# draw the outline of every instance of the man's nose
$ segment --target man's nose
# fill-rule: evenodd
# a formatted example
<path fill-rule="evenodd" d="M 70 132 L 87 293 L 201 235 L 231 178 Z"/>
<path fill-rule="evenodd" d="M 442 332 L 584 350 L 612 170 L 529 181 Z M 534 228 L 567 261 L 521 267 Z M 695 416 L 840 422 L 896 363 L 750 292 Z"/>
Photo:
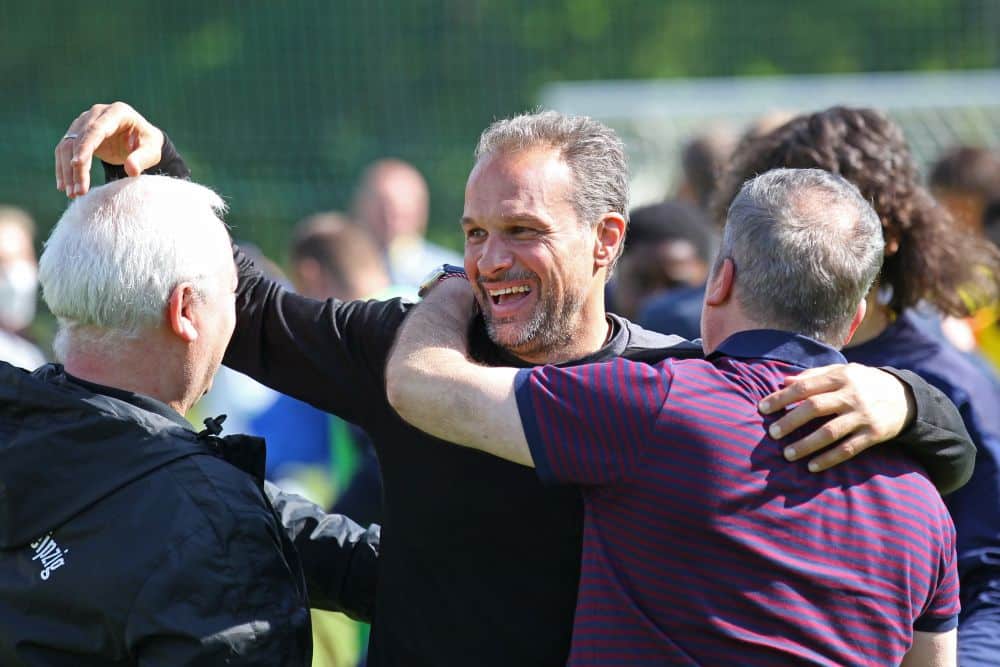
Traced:
<path fill-rule="evenodd" d="M 480 274 L 488 277 L 507 270 L 511 268 L 513 264 L 513 257 L 507 245 L 503 240 L 492 237 L 485 242 L 481 248 L 481 252 L 477 260 L 477 266 Z"/>

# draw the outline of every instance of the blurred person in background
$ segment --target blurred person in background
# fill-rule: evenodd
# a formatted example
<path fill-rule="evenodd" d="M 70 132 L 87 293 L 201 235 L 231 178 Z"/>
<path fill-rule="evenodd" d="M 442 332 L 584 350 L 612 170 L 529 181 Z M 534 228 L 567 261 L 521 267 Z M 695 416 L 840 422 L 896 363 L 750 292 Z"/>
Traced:
<path fill-rule="evenodd" d="M 37 263 L 33 244 L 35 227 L 31 217 L 23 210 L 8 206 L 0 206 L 0 360 L 31 371 L 46 362 L 41 350 L 22 335 L 35 317 L 38 290 Z"/>
<path fill-rule="evenodd" d="M 991 149 L 969 146 L 958 146 L 944 152 L 931 168 L 929 182 L 934 197 L 946 207 L 964 231 L 971 234 L 987 235 L 986 218 L 990 205 L 1000 202 L 1000 154 Z M 971 317 L 966 319 L 946 318 L 940 324 L 941 332 L 959 348 L 968 352 L 981 352 L 992 364 L 994 371 L 1000 370 L 1000 304 L 992 303 L 976 310 Z"/>
<path fill-rule="evenodd" d="M 991 202 L 985 208 L 983 217 L 984 235 L 995 245 L 1000 247 L 1000 198 Z"/>
<path fill-rule="evenodd" d="M 744 182 L 773 168 L 819 168 L 838 174 L 855 184 L 880 216 L 885 242 L 885 257 L 879 278 L 868 297 L 867 315 L 843 353 L 849 361 L 880 366 L 886 365 L 913 370 L 940 389 L 958 406 L 968 430 L 979 449 L 971 482 L 946 499 L 957 529 L 962 608 L 959 629 L 959 661 L 964 667 L 996 665 L 1000 650 L 1000 411 L 1000 397 L 994 380 L 946 341 L 933 337 L 915 323 L 913 309 L 923 302 L 950 316 L 963 317 L 970 313 L 969 295 L 988 302 L 996 299 L 1000 272 L 1000 251 L 980 236 L 959 231 L 950 216 L 921 185 L 916 166 L 900 129 L 884 114 L 875 110 L 837 107 L 813 114 L 801 115 L 770 133 L 741 145 L 719 187 L 713 207 L 720 222 Z"/>
<path fill-rule="evenodd" d="M 736 148 L 788 121 L 792 116 L 788 111 L 774 110 L 762 115 L 749 124 L 738 138 L 734 137 L 723 127 L 698 135 L 686 144 L 681 156 L 681 164 L 684 177 L 678 196 L 686 192 L 691 193 L 691 198 L 706 215 L 714 238 L 718 228 L 712 221 L 709 209 L 719 179 L 726 170 Z M 636 321 L 645 328 L 663 333 L 675 333 L 692 340 L 700 337 L 701 315 L 705 292 L 705 285 L 703 280 L 700 284 L 681 287 L 664 294 L 651 296 L 636 313 Z M 713 249 L 705 263 L 710 263 L 714 254 Z"/>
<path fill-rule="evenodd" d="M 932 166 L 930 170 L 929 184 L 934 197 L 947 208 L 955 220 L 965 229 L 972 233 L 982 233 L 984 226 L 984 213 L 991 202 L 1000 201 L 1000 154 L 991 149 L 968 146 L 958 146 L 944 152 Z"/>
<path fill-rule="evenodd" d="M 717 126 L 696 135 L 683 146 L 681 153 L 681 167 L 682 179 L 677 188 L 675 197 L 679 200 L 688 202 L 707 212 L 711 196 L 714 191 L 717 180 L 726 167 L 738 138 L 726 127 Z"/>
<path fill-rule="evenodd" d="M 444 263 L 461 264 L 461 255 L 426 240 L 430 201 L 427 184 L 420 172 L 410 164 L 399 159 L 385 158 L 372 163 L 365 170 L 355 192 L 352 212 L 355 219 L 370 232 L 385 256 L 393 284 L 416 288 L 429 270 Z"/>
<path fill-rule="evenodd" d="M 670 201 L 638 208 L 631 211 L 625 246 L 614 275 L 609 284 L 611 295 L 610 310 L 636 321 L 644 301 L 659 294 L 681 289 L 699 289 L 704 285 L 714 252 L 714 231 L 706 214 L 694 205 L 679 201 Z M 661 328 L 655 330 L 666 331 L 691 339 L 698 337 L 698 324 L 686 327 L 681 319 L 676 328 Z"/>
<path fill-rule="evenodd" d="M 289 292 L 269 281 L 236 249 L 238 271 L 237 328 L 225 361 L 296 397 L 364 426 L 375 442 L 384 480 L 386 547 L 379 555 L 379 577 L 369 659 L 371 665 L 549 666 L 566 662 L 579 578 L 583 507 L 577 490 L 544 487 L 529 470 L 438 440 L 402 422 L 385 395 L 385 362 L 400 326 L 414 305 L 407 301 L 318 301 Z M 482 134 L 466 190 L 465 231 L 467 276 L 476 284 L 484 314 L 468 332 L 477 360 L 490 365 L 576 364 L 621 358 L 650 362 L 701 353 L 682 338 L 653 334 L 605 310 L 603 296 L 608 270 L 617 258 L 627 221 L 628 192 L 623 144 L 613 131 L 594 120 L 548 111 L 499 120 Z M 906 451 L 926 465 L 934 481 L 946 490 L 962 485 L 970 473 L 972 448 L 955 407 L 917 376 L 851 365 L 830 367 L 794 380 L 768 405 L 773 411 L 798 404 L 776 422 L 792 431 L 818 417 L 830 417 L 819 430 L 808 429 L 787 452 L 788 459 L 810 458 L 811 470 L 823 470 L 897 433 Z M 88 191 L 91 156 L 102 158 L 108 179 L 164 167 L 181 176 L 188 172 L 171 141 L 127 104 L 95 105 L 72 123 L 68 132 L 79 137 L 57 155 L 58 187 L 73 196 Z M 304 545 L 310 596 L 325 585 L 321 546 Z M 443 266 L 424 282 L 429 290 L 439 281 L 464 277 L 462 270 Z"/>

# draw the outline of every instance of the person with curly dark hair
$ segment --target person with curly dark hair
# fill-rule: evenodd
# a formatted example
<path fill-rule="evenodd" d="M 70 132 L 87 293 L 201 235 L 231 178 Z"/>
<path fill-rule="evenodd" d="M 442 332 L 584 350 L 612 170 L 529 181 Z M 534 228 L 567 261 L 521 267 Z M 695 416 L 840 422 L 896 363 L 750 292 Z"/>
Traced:
<path fill-rule="evenodd" d="M 962 666 L 995 664 L 1000 651 L 1000 412 L 1000 395 L 992 378 L 957 350 L 919 327 L 913 308 L 924 303 L 947 315 L 965 318 L 980 304 L 995 302 L 999 290 L 1000 250 L 980 237 L 962 233 L 947 212 L 921 185 L 917 168 L 900 128 L 881 112 L 869 109 L 834 107 L 821 112 L 799 116 L 767 134 L 741 144 L 711 203 L 714 217 L 721 221 L 744 181 L 775 168 L 819 168 L 841 175 L 856 185 L 864 197 L 872 203 L 881 220 L 886 252 L 878 281 L 869 295 L 867 315 L 844 353 L 849 361 L 911 369 L 942 390 L 956 403 L 979 450 L 975 472 L 969 484 L 946 499 L 957 528 L 962 608 L 959 630 L 959 653 Z"/>

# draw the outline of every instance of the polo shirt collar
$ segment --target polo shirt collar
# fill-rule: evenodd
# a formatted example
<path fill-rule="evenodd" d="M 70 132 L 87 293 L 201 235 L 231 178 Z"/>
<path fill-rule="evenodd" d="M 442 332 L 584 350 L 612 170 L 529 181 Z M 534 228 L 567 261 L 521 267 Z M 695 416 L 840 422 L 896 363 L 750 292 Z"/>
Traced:
<path fill-rule="evenodd" d="M 841 352 L 825 344 L 801 335 L 783 331 L 766 329 L 740 331 L 725 339 L 712 354 L 707 357 L 711 360 L 723 356 L 744 359 L 764 359 L 777 361 L 805 368 L 847 363 Z"/>

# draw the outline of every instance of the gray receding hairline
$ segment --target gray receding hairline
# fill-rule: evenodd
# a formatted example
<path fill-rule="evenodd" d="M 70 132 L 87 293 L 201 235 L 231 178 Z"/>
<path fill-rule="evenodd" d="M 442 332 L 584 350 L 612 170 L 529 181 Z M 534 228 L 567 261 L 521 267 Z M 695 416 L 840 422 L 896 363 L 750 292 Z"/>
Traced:
<path fill-rule="evenodd" d="M 730 206 L 716 269 L 726 257 L 733 260 L 737 275 L 735 295 L 745 313 L 759 323 L 793 331 L 839 347 L 845 338 L 859 302 L 865 297 L 881 266 L 884 246 L 879 217 L 854 185 L 838 175 L 818 169 L 775 169 L 746 182 Z"/>

